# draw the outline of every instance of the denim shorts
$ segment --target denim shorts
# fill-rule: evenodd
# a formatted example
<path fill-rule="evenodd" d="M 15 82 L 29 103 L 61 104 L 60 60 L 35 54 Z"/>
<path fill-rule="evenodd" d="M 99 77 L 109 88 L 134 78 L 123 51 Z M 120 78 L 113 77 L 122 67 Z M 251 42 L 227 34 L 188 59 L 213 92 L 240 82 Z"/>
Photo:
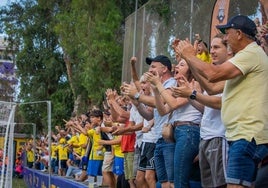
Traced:
<path fill-rule="evenodd" d="M 157 175 L 158 180 L 160 183 L 167 182 L 174 182 L 174 157 L 175 143 L 167 142 L 162 138 L 160 138 L 157 142 L 155 146 L 154 157 L 155 167 Z"/>
<path fill-rule="evenodd" d="M 268 149 L 267 145 L 263 144 L 257 145 L 254 139 L 250 142 L 244 139 L 240 139 L 240 140 L 229 142 L 229 150 L 227 168 L 227 177 L 226 182 L 229 184 L 243 185 L 244 186 L 250 187 L 255 180 L 256 177 L 257 167 L 259 163 L 268 153 Z"/>

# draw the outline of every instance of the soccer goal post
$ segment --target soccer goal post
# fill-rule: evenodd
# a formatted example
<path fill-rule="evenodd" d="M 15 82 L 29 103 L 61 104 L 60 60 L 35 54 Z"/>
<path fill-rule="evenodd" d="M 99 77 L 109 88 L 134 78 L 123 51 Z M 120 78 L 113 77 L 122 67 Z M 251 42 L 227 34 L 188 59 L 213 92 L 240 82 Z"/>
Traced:
<path fill-rule="evenodd" d="M 14 140 L 14 120 L 16 105 L 16 103 L 0 101 L 0 160 L 1 166 L 0 164 L 1 172 L 0 187 L 11 188 L 12 188 L 13 164 L 13 160 L 14 150 L 13 144 Z"/>

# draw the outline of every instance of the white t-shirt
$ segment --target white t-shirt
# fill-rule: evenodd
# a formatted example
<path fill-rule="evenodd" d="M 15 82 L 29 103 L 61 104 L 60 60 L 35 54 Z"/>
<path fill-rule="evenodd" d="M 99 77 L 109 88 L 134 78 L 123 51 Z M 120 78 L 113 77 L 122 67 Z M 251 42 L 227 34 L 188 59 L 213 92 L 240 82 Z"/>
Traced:
<path fill-rule="evenodd" d="M 136 105 L 132 105 L 131 109 L 130 110 L 130 116 L 129 121 L 135 122 L 135 125 L 142 123 L 143 123 L 143 118 L 140 114 L 135 106 Z M 140 147 L 142 142 L 143 133 L 142 133 L 140 129 L 139 131 L 134 132 L 136 133 L 136 136 L 135 147 L 138 147 L 136 146 Z"/>
<path fill-rule="evenodd" d="M 155 126 L 151 127 L 150 131 L 146 132 L 148 133 L 143 133 L 143 137 L 142 141 L 145 142 L 152 143 L 156 143 L 158 139 L 156 132 L 156 128 L 154 127 Z M 150 126 L 149 125 L 149 120 L 148 122 L 145 118 L 144 121 L 144 127 Z"/>
<path fill-rule="evenodd" d="M 205 140 L 208 140 L 217 137 L 225 137 L 225 127 L 221 119 L 221 110 L 215 109 L 205 106 L 203 115 L 201 123 L 200 132 L 200 137 Z M 219 94 L 214 96 L 220 96 L 221 98 L 222 94 Z M 205 95 L 208 95 L 206 94 L 208 93 L 204 92 Z"/>

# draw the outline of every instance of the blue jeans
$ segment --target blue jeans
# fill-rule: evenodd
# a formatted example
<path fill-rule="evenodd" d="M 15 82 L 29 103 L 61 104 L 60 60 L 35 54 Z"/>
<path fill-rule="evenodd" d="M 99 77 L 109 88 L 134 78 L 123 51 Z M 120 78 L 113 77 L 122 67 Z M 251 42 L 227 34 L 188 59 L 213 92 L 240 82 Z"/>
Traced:
<path fill-rule="evenodd" d="M 155 148 L 154 155 L 155 167 L 158 180 L 160 183 L 167 182 L 173 182 L 174 180 L 174 154 L 175 144 L 166 142 L 163 138 L 160 138 L 157 142 Z"/>
<path fill-rule="evenodd" d="M 200 129 L 198 126 L 192 125 L 180 125 L 175 128 L 174 135 L 175 141 L 176 141 L 174 157 L 174 175 L 175 173 L 174 182 L 174 187 L 179 188 L 186 188 L 190 186 L 189 184 L 189 180 L 191 172 L 193 166 L 193 162 L 194 158 L 198 155 L 200 138 Z"/>
<path fill-rule="evenodd" d="M 56 171 L 56 166 L 58 166 L 57 162 L 58 164 L 58 162 L 56 158 L 52 158 L 51 160 L 51 164 L 52 172 L 55 174 L 59 173 Z"/>
<path fill-rule="evenodd" d="M 72 176 L 81 171 L 82 170 L 75 166 L 68 166 L 67 172 L 66 173 L 66 177 Z"/>
<path fill-rule="evenodd" d="M 236 184 L 250 187 L 252 183 L 255 179 L 257 171 L 257 167 L 259 163 L 264 157 L 268 155 L 268 146 L 263 144 L 257 145 L 254 139 L 250 142 L 244 139 L 240 139 L 240 140 L 229 142 L 229 150 L 227 166 L 227 183 L 232 184 Z"/>

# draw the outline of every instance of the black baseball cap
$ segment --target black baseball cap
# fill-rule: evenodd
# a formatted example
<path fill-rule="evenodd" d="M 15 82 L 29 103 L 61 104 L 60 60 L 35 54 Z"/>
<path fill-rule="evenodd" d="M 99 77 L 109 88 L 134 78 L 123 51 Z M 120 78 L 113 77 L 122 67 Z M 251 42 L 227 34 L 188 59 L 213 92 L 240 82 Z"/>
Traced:
<path fill-rule="evenodd" d="M 152 62 L 159 62 L 164 65 L 167 66 L 169 71 L 171 71 L 172 67 L 171 62 L 167 56 L 161 55 L 159 55 L 154 58 L 146 57 L 146 62 L 149 66 Z"/>
<path fill-rule="evenodd" d="M 257 30 L 256 25 L 253 20 L 250 19 L 246 16 L 242 15 L 239 15 L 232 17 L 227 23 L 226 25 L 217 25 L 216 28 L 220 30 L 224 35 L 225 33 L 225 29 L 231 28 L 238 29 L 239 29 L 244 33 L 250 36 L 255 37 L 256 33 L 257 35 Z"/>

